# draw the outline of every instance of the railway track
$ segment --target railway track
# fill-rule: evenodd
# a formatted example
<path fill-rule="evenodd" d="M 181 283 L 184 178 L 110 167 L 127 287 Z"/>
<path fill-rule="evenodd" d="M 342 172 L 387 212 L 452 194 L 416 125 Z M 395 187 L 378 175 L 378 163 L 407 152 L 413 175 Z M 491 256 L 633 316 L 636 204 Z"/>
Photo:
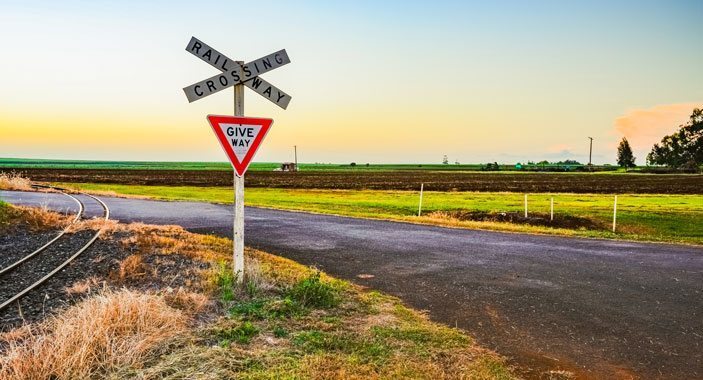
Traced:
<path fill-rule="evenodd" d="M 0 296 L 5 298 L 0 300 L 0 312 L 37 288 L 63 269 L 92 245 L 100 236 L 102 229 L 89 236 L 87 242 L 73 252 L 61 252 L 61 246 L 67 232 L 71 227 L 80 221 L 86 210 L 84 203 L 76 197 L 66 192 L 66 189 L 39 185 L 32 185 L 37 188 L 50 188 L 56 190 L 69 197 L 77 203 L 79 208 L 73 220 L 55 237 L 34 251 L 0 269 Z M 103 217 L 105 221 L 109 220 L 110 211 L 107 205 L 100 199 L 89 194 L 81 193 L 79 194 L 91 198 L 99 204 L 103 211 Z M 40 264 L 49 263 L 48 267 Z M 48 252 L 53 250 L 58 250 L 58 252 Z M 31 283 L 25 286 L 26 281 Z"/>

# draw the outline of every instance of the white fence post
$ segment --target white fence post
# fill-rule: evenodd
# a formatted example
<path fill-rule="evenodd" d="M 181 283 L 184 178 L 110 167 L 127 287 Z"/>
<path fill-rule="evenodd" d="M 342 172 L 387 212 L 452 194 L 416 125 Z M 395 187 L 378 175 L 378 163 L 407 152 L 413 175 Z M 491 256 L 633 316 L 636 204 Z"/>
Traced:
<path fill-rule="evenodd" d="M 424 183 L 421 183 L 421 187 L 420 194 L 418 210 L 418 216 L 421 216 L 422 207 L 423 193 L 424 187 Z"/>
<path fill-rule="evenodd" d="M 554 197 L 552 196 L 550 200 L 550 221 L 553 221 L 554 217 Z"/>
<path fill-rule="evenodd" d="M 617 195 L 615 195 L 614 198 L 613 218 L 612 232 L 615 233 L 616 229 L 616 225 L 617 207 Z"/>
<path fill-rule="evenodd" d="M 528 205 L 527 194 L 525 194 L 524 197 L 524 217 L 527 218 L 528 218 Z"/>

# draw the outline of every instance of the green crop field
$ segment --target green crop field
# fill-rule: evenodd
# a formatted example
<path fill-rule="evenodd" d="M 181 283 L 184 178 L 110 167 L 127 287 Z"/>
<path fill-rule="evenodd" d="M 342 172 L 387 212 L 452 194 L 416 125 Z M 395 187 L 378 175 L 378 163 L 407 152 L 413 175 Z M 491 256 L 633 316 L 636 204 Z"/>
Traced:
<path fill-rule="evenodd" d="M 618 195 L 618 228 L 616 233 L 609 231 L 612 222 L 613 196 L 601 194 L 528 194 L 528 208 L 530 213 L 544 216 L 549 214 L 550 197 L 554 196 L 555 210 L 555 226 L 521 224 L 492 221 L 463 220 L 452 216 L 456 212 L 523 213 L 523 193 L 486 192 L 425 192 L 423 203 L 423 216 L 416 217 L 419 198 L 419 193 L 410 191 L 355 190 L 326 190 L 249 188 L 246 192 L 246 205 L 331 214 L 357 217 L 392 220 L 460 227 L 589 237 L 699 244 L 703 244 L 703 197 L 698 195 L 630 194 Z M 163 186 L 145 186 L 110 184 L 66 183 L 61 186 L 89 191 L 111 193 L 167 200 L 205 201 L 219 203 L 233 203 L 233 190 L 227 187 Z M 558 223 L 568 217 L 575 217 L 588 223 L 586 227 L 565 225 Z"/>
<path fill-rule="evenodd" d="M 12 158 L 0 158 L 0 169 L 105 169 L 130 170 L 230 170 L 231 166 L 226 162 L 175 162 L 143 161 L 106 161 L 72 160 L 30 159 Z M 349 163 L 342 164 L 322 163 L 300 163 L 298 168 L 302 171 L 313 171 L 317 170 L 332 171 L 357 171 L 362 170 L 383 171 L 406 170 L 451 171 L 479 171 L 484 168 L 484 164 L 389 164 Z M 563 166 L 557 165 L 540 166 L 535 165 L 524 165 L 521 169 L 528 171 L 543 169 L 557 169 L 561 171 L 574 171 L 584 167 L 580 165 Z M 253 162 L 248 170 L 255 171 L 270 171 L 280 167 L 280 163 Z M 617 167 L 606 165 L 601 166 L 594 166 L 592 170 L 605 171 L 618 171 Z M 520 171 L 513 164 L 498 166 L 501 171 Z"/>

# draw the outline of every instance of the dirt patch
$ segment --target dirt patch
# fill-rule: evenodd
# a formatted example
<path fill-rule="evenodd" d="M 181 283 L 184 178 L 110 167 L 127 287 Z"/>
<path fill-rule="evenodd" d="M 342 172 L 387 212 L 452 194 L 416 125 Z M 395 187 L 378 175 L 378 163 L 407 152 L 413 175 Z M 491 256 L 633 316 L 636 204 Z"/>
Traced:
<path fill-rule="evenodd" d="M 400 171 L 315 171 L 290 173 L 284 172 L 248 171 L 246 182 L 248 187 L 311 189 L 362 189 L 385 190 L 418 190 L 422 182 L 426 191 L 492 191 L 525 192 L 616 193 L 703 194 L 703 175 L 633 174 L 557 173 L 500 173 L 417 171 L 404 170 Z M 232 171 L 154 170 L 61 169 L 12 169 L 33 181 L 114 183 L 143 185 L 198 186 L 208 187 L 217 186 L 232 186 Z M 0 173 L 9 171 L 0 168 Z"/>
<path fill-rule="evenodd" d="M 535 213 L 529 213 L 527 218 L 520 212 L 494 212 L 472 211 L 438 211 L 427 214 L 430 217 L 451 219 L 463 221 L 499 222 L 521 224 L 559 228 L 575 229 L 604 230 L 608 227 L 601 222 L 587 218 L 569 215 L 556 215 L 552 221 L 549 214 Z"/>

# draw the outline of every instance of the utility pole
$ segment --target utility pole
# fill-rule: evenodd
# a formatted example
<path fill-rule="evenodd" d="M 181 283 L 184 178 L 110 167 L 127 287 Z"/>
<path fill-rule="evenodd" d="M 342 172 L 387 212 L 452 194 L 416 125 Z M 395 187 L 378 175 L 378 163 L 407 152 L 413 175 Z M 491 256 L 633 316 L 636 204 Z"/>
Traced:
<path fill-rule="evenodd" d="M 588 137 L 590 140 L 589 157 L 589 161 L 588 165 L 591 166 L 592 166 L 592 151 L 593 139 L 592 137 Z"/>
<path fill-rule="evenodd" d="M 294 145 L 294 157 L 295 167 L 295 171 L 298 171 L 298 167 L 297 152 L 297 145 Z"/>

